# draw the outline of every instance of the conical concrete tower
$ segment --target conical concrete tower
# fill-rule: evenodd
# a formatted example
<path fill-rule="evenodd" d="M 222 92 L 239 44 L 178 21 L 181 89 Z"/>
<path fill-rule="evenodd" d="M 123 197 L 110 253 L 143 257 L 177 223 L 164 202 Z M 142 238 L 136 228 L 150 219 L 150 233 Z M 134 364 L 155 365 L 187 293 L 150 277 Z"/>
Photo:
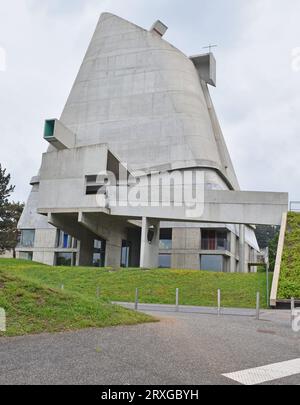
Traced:
<path fill-rule="evenodd" d="M 147 173 L 154 171 L 165 172 L 195 168 L 204 172 L 206 189 L 225 190 L 239 190 L 239 186 L 220 126 L 209 94 L 208 85 L 216 86 L 216 63 L 212 53 L 189 57 L 163 39 L 167 27 L 158 20 L 148 31 L 108 12 L 101 16 L 59 121 L 47 121 L 44 137 L 51 143 L 43 160 L 51 159 L 63 149 L 69 151 L 98 147 L 105 144 L 110 151 L 129 167 L 132 172 L 143 170 Z M 66 176 L 62 174 L 57 163 L 55 176 L 60 178 L 61 182 L 51 183 L 51 172 L 54 164 L 42 165 L 43 183 L 38 175 L 31 180 L 33 188 L 19 224 L 21 231 L 35 230 L 35 244 L 29 247 L 19 246 L 18 251 L 23 254 L 33 253 L 33 259 L 49 264 L 57 263 L 56 255 L 64 254 L 63 246 L 57 246 L 58 240 L 57 229 L 48 223 L 49 218 L 38 215 L 40 196 L 47 195 L 46 204 L 51 203 L 52 212 L 59 211 L 64 203 L 63 193 L 58 192 L 55 198 L 51 192 L 52 185 L 57 185 L 72 177 L 65 166 Z M 211 224 L 161 223 L 162 229 L 170 229 L 174 239 L 172 257 L 172 267 L 198 268 L 202 234 L 201 228 L 212 228 Z M 105 265 L 117 265 L 127 231 L 124 227 L 122 236 L 116 229 L 113 241 L 109 233 L 105 240 L 106 246 L 110 246 L 110 256 L 106 254 Z M 71 191 L 82 188 L 82 200 L 87 201 L 84 191 L 84 178 L 93 173 L 88 173 L 88 153 L 85 161 L 78 161 L 78 169 L 83 174 Z M 65 254 L 78 255 L 71 263 L 91 263 L 92 245 L 84 251 L 85 261 L 77 258 L 82 256 L 74 245 Z M 239 233 L 238 227 L 215 223 L 214 228 L 222 229 L 229 234 L 228 238 L 234 240 Z M 245 236 L 249 249 L 258 249 L 253 231 L 250 227 Z M 235 271 L 238 260 L 237 253 L 231 253 L 230 264 L 223 265 L 223 270 Z M 64 206 L 65 220 L 78 220 L 69 208 Z M 57 129 L 63 141 L 52 136 Z M 76 171 L 76 152 L 71 166 Z M 89 243 L 97 235 L 89 233 Z M 78 206 L 87 207 L 79 201 Z M 70 232 L 68 226 L 63 232 Z M 78 239 L 78 233 L 71 236 Z M 55 200 L 60 206 L 55 206 Z"/>
<path fill-rule="evenodd" d="M 165 170 L 201 167 L 215 171 L 222 179 L 221 184 L 231 189 L 238 189 L 238 184 L 231 160 L 208 92 L 207 82 L 214 84 L 215 62 L 211 54 L 190 58 L 164 40 L 158 24 L 148 31 L 112 14 L 104 13 L 101 17 L 61 117 L 61 122 L 76 134 L 77 145 L 107 143 L 112 151 L 116 154 L 133 169 L 160 169 Z"/>

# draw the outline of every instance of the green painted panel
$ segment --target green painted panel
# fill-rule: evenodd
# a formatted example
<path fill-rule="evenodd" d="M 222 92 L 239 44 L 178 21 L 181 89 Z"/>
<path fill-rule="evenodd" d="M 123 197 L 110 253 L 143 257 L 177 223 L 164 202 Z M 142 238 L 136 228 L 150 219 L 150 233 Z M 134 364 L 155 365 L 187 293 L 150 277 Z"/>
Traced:
<path fill-rule="evenodd" d="M 44 134 L 44 138 L 46 138 L 53 137 L 54 133 L 55 124 L 55 120 L 47 120 L 45 121 Z"/>

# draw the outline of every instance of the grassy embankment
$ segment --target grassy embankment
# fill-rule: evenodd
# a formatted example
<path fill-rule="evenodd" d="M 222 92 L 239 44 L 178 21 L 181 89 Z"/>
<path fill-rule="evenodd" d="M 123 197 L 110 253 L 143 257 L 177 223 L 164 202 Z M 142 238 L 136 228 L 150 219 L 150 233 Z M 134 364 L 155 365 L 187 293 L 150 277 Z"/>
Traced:
<path fill-rule="evenodd" d="M 151 317 L 113 305 L 104 299 L 100 299 L 88 294 L 82 294 L 69 288 L 63 291 L 56 286 L 55 282 L 47 284 L 42 277 L 38 277 L 38 273 L 47 273 L 51 279 L 51 268 L 27 262 L 18 262 L 1 259 L 0 264 L 0 308 L 5 308 L 7 321 L 7 332 L 0 332 L 0 336 L 14 336 L 50 332 L 60 332 L 95 327 L 101 327 L 121 325 L 128 325 L 152 321 Z M 27 272 L 36 272 L 36 277 L 31 277 Z"/>
<path fill-rule="evenodd" d="M 280 276 L 278 294 L 278 299 L 289 299 L 292 297 L 300 299 L 300 213 L 288 213 L 288 220 L 283 253 L 281 268 L 281 272 Z"/>
<path fill-rule="evenodd" d="M 180 305 L 216 306 L 217 288 L 222 290 L 222 306 L 233 307 L 255 308 L 256 291 L 261 293 L 262 307 L 266 302 L 266 273 L 248 274 L 232 274 L 185 270 L 170 270 L 110 269 L 88 268 L 50 267 L 35 263 L 0 259 L 0 269 L 4 267 L 9 274 L 25 278 L 53 289 L 59 290 L 60 286 L 64 285 L 65 293 L 78 294 L 83 298 L 95 303 L 96 289 L 100 288 L 102 300 L 133 302 L 136 288 L 140 288 L 140 302 L 147 303 L 174 304 L 176 287 L 180 289 Z"/>

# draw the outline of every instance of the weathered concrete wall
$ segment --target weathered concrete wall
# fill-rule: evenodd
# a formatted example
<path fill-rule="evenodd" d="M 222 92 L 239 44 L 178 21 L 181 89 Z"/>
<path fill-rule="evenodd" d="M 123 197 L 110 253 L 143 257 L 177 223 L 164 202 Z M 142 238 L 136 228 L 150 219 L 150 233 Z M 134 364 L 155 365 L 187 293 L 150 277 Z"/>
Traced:
<path fill-rule="evenodd" d="M 191 167 L 211 167 L 219 170 L 234 188 L 239 188 L 228 152 L 221 157 L 218 148 L 218 143 L 223 136 L 221 132 L 215 133 L 202 86 L 207 84 L 200 82 L 197 70 L 193 62 L 180 51 L 157 35 L 109 13 L 101 14 L 98 25 L 61 117 L 61 121 L 77 135 L 77 145 L 86 145 L 104 143 L 125 162 L 135 169 L 158 167 L 165 169 Z M 225 141 L 221 147 L 226 148 Z"/>
<path fill-rule="evenodd" d="M 172 268 L 183 269 L 200 269 L 200 257 L 201 237 L 201 233 L 200 228 L 173 228 L 172 237 L 173 235 L 172 248 L 171 252 L 172 256 L 171 262 Z"/>
<path fill-rule="evenodd" d="M 40 174 L 40 183 L 38 197 L 38 209 L 67 209 L 72 210 L 72 208 L 99 208 L 99 200 L 96 200 L 96 195 L 86 195 L 86 175 L 97 175 L 102 172 L 105 172 L 107 168 L 107 157 L 108 151 L 106 145 L 94 145 L 92 146 L 84 147 L 68 150 L 55 151 L 44 154 Z"/>
<path fill-rule="evenodd" d="M 199 255 L 196 251 L 196 245 L 200 246 L 200 222 L 255 223 L 276 223 L 286 200 L 280 195 L 228 194 L 228 189 L 239 190 L 239 186 L 214 108 L 201 70 L 184 54 L 157 35 L 109 13 L 104 13 L 101 17 L 90 45 L 59 122 L 65 126 L 57 136 L 72 149 L 57 151 L 52 145 L 48 149 L 48 153 L 44 154 L 40 176 L 35 183 L 19 225 L 22 229 L 44 229 L 46 234 L 38 236 L 35 257 L 42 257 L 41 250 L 45 252 L 44 260 L 48 262 L 52 260 L 47 250 L 52 248 L 52 225 L 59 227 L 81 241 L 81 263 L 89 263 L 91 255 L 91 241 L 93 237 L 100 236 L 107 241 L 106 265 L 119 266 L 122 240 L 128 238 L 126 219 L 139 219 L 143 217 L 183 221 L 182 226 L 191 229 L 178 231 L 177 239 L 183 238 L 178 247 L 171 260 L 176 268 L 199 268 Z M 78 222 L 78 213 L 95 209 L 100 212 L 95 196 L 85 196 L 85 175 L 95 175 L 107 167 L 107 147 L 100 144 L 105 144 L 133 169 L 154 169 L 162 171 L 195 167 L 204 172 L 204 181 L 207 192 L 204 214 L 195 219 L 195 227 L 185 225 L 188 220 L 185 209 L 179 210 L 156 208 L 131 209 L 104 211 L 122 218 L 91 217 L 91 212 L 85 213 Z M 45 217 L 37 215 L 37 209 L 41 212 L 50 213 L 50 226 Z M 214 190 L 226 190 L 220 193 L 216 194 Z M 147 256 L 147 246 L 142 243 Z M 147 262 L 153 262 L 153 258 L 148 257 Z M 60 212 L 62 216 L 54 216 Z"/>

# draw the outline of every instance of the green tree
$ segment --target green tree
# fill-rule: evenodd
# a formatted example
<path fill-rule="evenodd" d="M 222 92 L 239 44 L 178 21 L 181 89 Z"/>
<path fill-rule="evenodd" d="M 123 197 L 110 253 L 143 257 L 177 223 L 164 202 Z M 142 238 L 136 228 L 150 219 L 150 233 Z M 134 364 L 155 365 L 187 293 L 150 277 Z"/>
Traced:
<path fill-rule="evenodd" d="M 11 176 L 6 171 L 6 169 L 3 169 L 0 163 L 0 254 L 7 250 L 14 250 L 17 244 L 18 237 L 17 224 L 21 215 L 24 205 L 21 203 L 10 202 L 9 199 L 15 188 L 16 187 L 10 184 L 11 180 Z"/>
<path fill-rule="evenodd" d="M 275 267 L 276 258 L 278 245 L 279 237 L 279 230 L 274 237 L 269 243 L 269 257 L 270 267 L 270 271 L 274 271 Z"/>
<path fill-rule="evenodd" d="M 259 247 L 262 249 L 268 247 L 271 242 L 275 238 L 278 233 L 281 227 L 275 226 L 257 225 L 255 231 L 255 232 Z"/>

